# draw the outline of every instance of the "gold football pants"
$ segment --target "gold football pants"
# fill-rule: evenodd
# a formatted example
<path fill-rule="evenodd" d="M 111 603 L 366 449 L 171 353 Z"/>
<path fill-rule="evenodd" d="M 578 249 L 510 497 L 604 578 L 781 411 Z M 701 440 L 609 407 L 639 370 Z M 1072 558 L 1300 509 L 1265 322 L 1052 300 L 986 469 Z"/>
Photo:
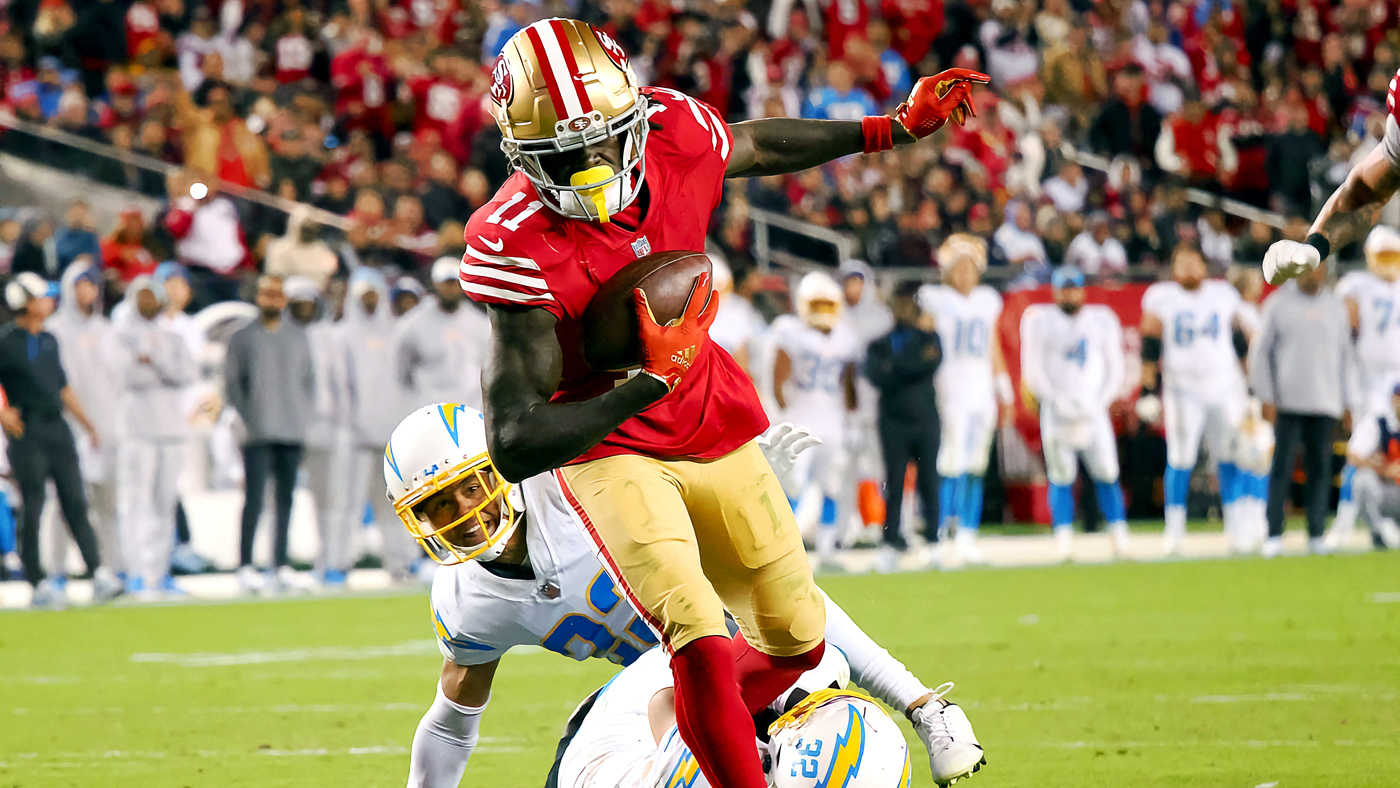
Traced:
<path fill-rule="evenodd" d="M 825 612 L 790 506 L 769 464 L 756 444 L 752 442 L 717 460 L 662 460 L 636 455 L 616 455 L 556 470 L 567 499 L 582 519 L 607 568 L 632 603 L 663 637 L 663 644 L 672 652 L 701 637 L 728 635 L 724 614 L 728 608 L 749 643 L 768 655 L 784 657 L 805 653 L 824 638 Z"/>

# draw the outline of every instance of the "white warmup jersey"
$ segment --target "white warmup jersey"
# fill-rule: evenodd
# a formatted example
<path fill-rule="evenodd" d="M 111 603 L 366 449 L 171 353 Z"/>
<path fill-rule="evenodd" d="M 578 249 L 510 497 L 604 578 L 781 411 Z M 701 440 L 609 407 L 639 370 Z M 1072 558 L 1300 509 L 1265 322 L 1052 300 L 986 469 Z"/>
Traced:
<path fill-rule="evenodd" d="M 1107 408 L 1119 395 L 1124 383 L 1125 363 L 1121 323 L 1113 310 L 1101 305 L 1085 305 L 1072 317 L 1053 304 L 1038 304 L 1027 308 L 1021 322 L 1023 382 L 1039 402 L 1043 445 L 1048 479 L 1055 484 L 1071 484 L 1076 474 L 1075 456 L 1082 454 L 1095 481 L 1114 482 L 1119 475 L 1116 442 Z"/>
<path fill-rule="evenodd" d="M 1400 371 L 1400 315 L 1396 311 L 1400 304 L 1400 282 L 1388 282 L 1368 271 L 1357 271 L 1346 274 L 1339 282 L 1336 290 L 1345 299 L 1352 301 L 1358 306 L 1359 322 L 1355 343 L 1360 374 L 1360 390 L 1367 401 L 1348 405 L 1358 405 L 1363 412 L 1385 407 L 1388 403 L 1388 393 L 1381 390 L 1382 384 Z"/>
<path fill-rule="evenodd" d="M 940 476 L 954 477 L 970 473 L 978 476 L 985 472 L 997 421 L 998 405 L 995 393 L 992 354 L 997 322 L 1002 309 L 1002 298 L 990 286 L 978 285 L 966 297 L 946 284 L 920 288 L 919 302 L 922 309 L 933 317 L 944 357 L 935 379 L 940 418 L 940 446 L 936 465 Z"/>
<path fill-rule="evenodd" d="M 1233 330 L 1242 302 L 1235 288 L 1220 280 L 1206 280 L 1192 292 L 1173 282 L 1160 282 L 1147 289 L 1142 302 L 1143 313 L 1156 315 L 1162 324 L 1163 418 L 1167 436 L 1169 466 L 1184 469 L 1194 467 L 1202 438 L 1206 438 L 1212 458 L 1217 462 L 1228 459 L 1246 409 L 1246 390 L 1243 371 L 1234 346 Z"/>
<path fill-rule="evenodd" d="M 571 718 L 570 727 L 578 725 L 558 761 L 557 784 L 546 788 L 708 788 L 709 784 L 701 772 L 693 755 L 680 739 L 674 725 L 663 737 L 659 744 L 653 740 L 648 714 L 650 701 L 656 693 L 674 685 L 668 657 L 662 649 L 654 649 L 622 671 L 592 697 L 592 703 L 581 720 Z"/>
<path fill-rule="evenodd" d="M 847 323 L 840 323 L 828 334 L 806 324 L 794 315 L 782 315 L 772 323 L 773 340 L 777 349 L 784 351 L 790 359 L 791 371 L 783 392 L 788 404 L 783 414 L 785 419 L 806 427 L 827 445 L 840 446 L 848 417 L 843 380 L 844 370 L 859 359 L 861 352 L 857 336 Z"/>
<path fill-rule="evenodd" d="M 521 485 L 527 507 L 526 538 L 534 580 L 499 577 L 475 561 L 437 570 L 431 594 L 435 632 L 443 655 L 458 665 L 475 665 L 496 660 L 513 646 L 534 645 L 580 660 L 596 656 L 627 665 L 660 641 L 655 632 L 634 612 L 599 562 L 576 517 L 551 474 L 529 478 Z"/>
<path fill-rule="evenodd" d="M 920 307 L 933 318 L 942 347 L 943 357 L 936 379 L 941 416 L 945 418 L 952 413 L 966 409 L 996 411 L 996 402 L 993 380 L 992 349 L 997 323 L 1003 307 L 1001 296 L 989 286 L 979 284 L 966 296 L 947 285 L 928 285 L 919 290 Z"/>

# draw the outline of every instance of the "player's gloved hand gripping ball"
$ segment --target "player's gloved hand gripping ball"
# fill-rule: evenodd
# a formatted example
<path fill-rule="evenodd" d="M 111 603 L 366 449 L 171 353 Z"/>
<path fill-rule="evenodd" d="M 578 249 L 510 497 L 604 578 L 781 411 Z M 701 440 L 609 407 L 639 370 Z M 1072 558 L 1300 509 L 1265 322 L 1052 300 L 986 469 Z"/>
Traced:
<path fill-rule="evenodd" d="M 640 288 L 634 291 L 640 334 L 642 372 L 665 383 L 670 391 L 674 391 L 683 376 L 690 369 L 708 338 L 708 331 L 715 319 L 718 308 L 718 301 L 710 285 L 710 274 L 706 272 L 698 275 L 682 315 L 664 325 L 658 323 L 649 304 L 646 292 Z"/>
<path fill-rule="evenodd" d="M 922 139 L 936 132 L 950 119 L 963 126 L 967 118 L 976 114 L 972 98 L 973 84 L 990 84 L 990 79 L 987 75 L 967 69 L 953 68 L 919 80 L 906 101 L 897 107 L 894 118 L 886 116 L 867 116 L 861 121 L 865 142 L 864 153 L 871 153 L 894 148 L 892 121 L 897 120 L 915 139 Z"/>

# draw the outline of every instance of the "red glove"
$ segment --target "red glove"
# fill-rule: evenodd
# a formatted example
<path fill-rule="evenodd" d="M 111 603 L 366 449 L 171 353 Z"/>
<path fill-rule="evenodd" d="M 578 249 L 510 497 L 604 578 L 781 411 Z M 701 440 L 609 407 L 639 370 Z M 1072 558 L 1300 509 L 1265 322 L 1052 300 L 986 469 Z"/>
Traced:
<path fill-rule="evenodd" d="M 967 117 L 977 115 L 972 100 L 972 84 L 987 84 L 991 81 L 987 75 L 966 69 L 955 68 L 943 71 L 936 75 L 920 79 L 907 100 L 896 109 L 895 117 L 914 137 L 921 139 L 934 133 L 951 118 L 961 126 Z"/>
<path fill-rule="evenodd" d="M 708 338 L 708 330 L 715 320 L 718 304 L 710 285 L 710 274 L 704 273 L 697 278 L 682 315 L 664 326 L 657 323 L 644 292 L 640 288 L 634 291 L 640 330 L 642 373 L 652 376 L 666 384 L 669 391 L 674 391 L 683 376 L 691 367 Z"/>

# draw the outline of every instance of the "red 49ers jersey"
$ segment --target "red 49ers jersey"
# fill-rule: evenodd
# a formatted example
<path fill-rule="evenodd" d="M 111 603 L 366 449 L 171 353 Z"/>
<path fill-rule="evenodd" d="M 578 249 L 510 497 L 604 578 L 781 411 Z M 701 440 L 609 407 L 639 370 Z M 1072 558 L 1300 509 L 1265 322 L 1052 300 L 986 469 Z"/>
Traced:
<path fill-rule="evenodd" d="M 627 264 L 656 251 L 703 249 L 710 216 L 719 201 L 733 139 L 726 125 L 711 107 L 674 91 L 649 87 L 651 130 L 645 147 L 645 192 L 625 211 L 606 224 L 565 218 L 546 207 L 522 172 L 513 174 L 490 202 L 474 213 L 466 227 L 461 283 L 468 297 L 483 304 L 545 308 L 558 319 L 556 333 L 563 356 L 562 381 L 553 401 L 579 401 L 594 398 L 613 388 L 624 374 L 596 372 L 582 359 L 583 313 L 599 287 Z M 728 454 L 759 434 L 768 424 L 751 381 L 733 359 L 714 342 L 707 342 L 676 390 L 625 423 L 574 463 L 620 454 L 711 459 Z"/>

